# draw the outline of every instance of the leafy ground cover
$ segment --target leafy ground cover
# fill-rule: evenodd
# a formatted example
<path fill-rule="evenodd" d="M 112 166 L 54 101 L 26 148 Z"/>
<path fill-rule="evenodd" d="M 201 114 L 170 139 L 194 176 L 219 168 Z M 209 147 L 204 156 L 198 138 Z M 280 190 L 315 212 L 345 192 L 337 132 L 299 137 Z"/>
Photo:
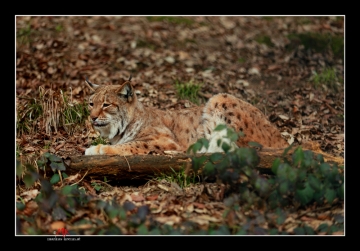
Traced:
<path fill-rule="evenodd" d="M 86 103 L 88 92 L 84 84 L 84 78 L 99 84 L 121 83 L 131 75 L 139 98 L 145 105 L 165 109 L 178 109 L 202 103 L 213 94 L 227 92 L 247 101 L 262 110 L 279 129 L 288 142 L 296 146 L 308 140 L 318 142 L 322 151 L 340 157 L 344 157 L 344 17 L 229 17 L 197 16 L 175 17 L 100 17 L 34 17 L 18 16 L 16 20 L 16 178 L 16 218 L 18 234 L 51 234 L 65 227 L 70 235 L 133 234 L 200 234 L 280 234 L 292 235 L 297 234 L 344 234 L 344 168 L 325 163 L 321 157 L 298 149 L 290 160 L 273 163 L 272 173 L 262 174 L 255 172 L 256 154 L 253 150 L 243 149 L 235 155 L 229 153 L 221 166 L 216 164 L 220 157 L 215 155 L 202 173 L 189 178 L 183 173 L 152 179 L 141 184 L 117 184 L 108 180 L 95 180 L 77 175 L 67 176 L 57 158 L 83 154 L 89 145 L 104 142 L 92 129 L 87 119 L 88 113 Z M 56 171 L 52 177 L 46 177 L 40 172 L 46 162 L 52 164 Z M 202 161 L 194 159 L 194 168 Z M 242 170 L 233 168 L 242 165 Z"/>

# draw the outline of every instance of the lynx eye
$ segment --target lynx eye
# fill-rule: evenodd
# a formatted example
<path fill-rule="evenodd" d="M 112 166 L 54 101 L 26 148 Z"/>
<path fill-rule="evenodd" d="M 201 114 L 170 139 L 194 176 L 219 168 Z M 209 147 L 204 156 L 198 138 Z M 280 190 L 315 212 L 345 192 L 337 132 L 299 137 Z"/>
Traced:
<path fill-rule="evenodd" d="M 92 108 L 93 104 L 91 101 L 89 104 Z"/>
<path fill-rule="evenodd" d="M 108 104 L 104 103 L 103 106 L 104 108 L 110 106 L 110 104 Z"/>

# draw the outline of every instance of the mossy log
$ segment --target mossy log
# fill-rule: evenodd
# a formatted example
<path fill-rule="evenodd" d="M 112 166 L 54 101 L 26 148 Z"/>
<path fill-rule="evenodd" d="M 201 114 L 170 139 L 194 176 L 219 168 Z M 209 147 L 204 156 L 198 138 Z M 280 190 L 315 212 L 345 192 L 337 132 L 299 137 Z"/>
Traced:
<path fill-rule="evenodd" d="M 130 156 L 108 155 L 76 156 L 69 157 L 64 161 L 67 167 L 66 173 L 69 175 L 79 173 L 83 175 L 85 174 L 89 178 L 102 180 L 106 177 L 112 180 L 142 180 L 151 178 L 161 174 L 171 173 L 172 169 L 178 171 L 182 168 L 191 165 L 191 159 L 192 155 L 186 154 L 175 154 L 171 155 L 134 155 Z M 290 149 L 284 157 L 283 154 L 285 149 L 265 148 L 258 151 L 260 162 L 257 168 L 261 171 L 265 172 L 269 172 L 273 162 L 277 158 L 283 159 L 286 158 L 290 158 L 296 147 Z M 344 165 L 344 159 L 340 157 L 335 157 L 322 152 L 312 150 L 315 154 L 319 153 L 323 155 L 325 161 L 329 163 L 336 163 L 339 165 Z M 212 154 L 205 154 L 205 156 L 209 156 Z M 198 154 L 199 157 L 204 154 Z"/>

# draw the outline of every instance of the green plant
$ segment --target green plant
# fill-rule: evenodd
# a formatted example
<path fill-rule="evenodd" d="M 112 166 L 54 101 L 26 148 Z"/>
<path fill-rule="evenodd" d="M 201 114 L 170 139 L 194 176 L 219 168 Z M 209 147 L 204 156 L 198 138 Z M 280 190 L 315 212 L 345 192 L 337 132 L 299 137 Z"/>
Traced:
<path fill-rule="evenodd" d="M 65 171 L 65 169 L 66 169 L 62 159 L 53 154 L 46 152 L 37 160 L 37 164 L 39 168 L 45 170 L 45 169 L 48 165 L 54 172 L 57 171 Z"/>
<path fill-rule="evenodd" d="M 339 167 L 335 164 L 331 164 L 325 163 L 323 157 L 319 154 L 315 157 L 312 151 L 303 151 L 301 147 L 298 147 L 293 153 L 291 162 L 284 161 L 283 163 L 278 159 L 273 163 L 272 170 L 276 176 L 269 181 L 274 184 L 273 189 L 270 196 L 277 197 L 276 201 L 282 203 L 285 197 L 288 201 L 293 200 L 298 202 L 303 206 L 315 202 L 319 205 L 326 203 L 331 204 L 334 202 L 335 198 L 342 200 L 344 199 L 344 175 L 340 170 L 344 167 Z"/>
<path fill-rule="evenodd" d="M 286 47 L 291 50 L 301 44 L 305 46 L 305 50 L 313 50 L 320 53 L 325 51 L 326 49 L 330 48 L 334 54 L 338 58 L 343 58 L 344 54 L 344 37 L 339 35 L 334 36 L 329 34 L 311 33 L 304 33 L 302 34 L 289 34 L 288 37 L 291 43 Z"/>
<path fill-rule="evenodd" d="M 195 22 L 191 19 L 183 17 L 173 16 L 150 16 L 146 19 L 150 22 L 167 22 L 175 24 L 181 24 L 190 25 L 194 23 Z"/>
<path fill-rule="evenodd" d="M 195 172 L 201 170 L 201 174 L 203 178 L 213 177 L 217 180 L 229 185 L 227 193 L 230 194 L 234 193 L 239 195 L 242 199 L 241 203 L 246 207 L 253 205 L 266 206 L 272 209 L 292 205 L 300 205 L 305 206 L 315 202 L 319 205 L 326 203 L 331 204 L 337 199 L 344 200 L 344 175 L 340 170 L 344 167 L 339 167 L 335 164 L 331 165 L 324 162 L 322 155 L 315 155 L 310 151 L 303 151 L 301 147 L 297 148 L 292 155 L 291 161 L 285 158 L 282 162 L 278 157 L 272 164 L 272 169 L 273 175 L 267 178 L 257 173 L 256 168 L 259 162 L 259 158 L 255 149 L 251 148 L 238 148 L 232 149 L 228 143 L 221 144 L 221 140 L 218 140 L 218 146 L 221 145 L 225 154 L 219 153 L 214 153 L 210 155 L 194 156 L 192 159 L 192 167 Z M 195 153 L 204 147 L 209 148 L 209 142 L 205 139 L 199 139 L 196 143 L 191 146 L 188 151 Z M 227 138 L 232 142 L 236 142 L 238 135 L 227 127 L 228 133 Z M 283 156 L 291 149 L 291 146 L 285 150 Z M 222 129 L 226 126 L 222 125 L 216 128 L 217 130 Z"/>
<path fill-rule="evenodd" d="M 179 170 L 180 171 L 175 171 L 174 169 L 170 167 L 171 171 L 171 173 L 162 173 L 156 176 L 154 179 L 159 181 L 164 180 L 170 183 L 175 183 L 179 185 L 182 188 L 189 186 L 191 184 L 197 183 L 199 181 L 199 177 L 194 173 L 192 172 L 188 174 L 187 175 L 184 167 Z"/>
<path fill-rule="evenodd" d="M 58 32 L 60 32 L 64 29 L 62 25 L 61 24 L 57 24 L 59 25 L 56 25 L 55 30 Z"/>
<path fill-rule="evenodd" d="M 238 62 L 241 63 L 245 63 L 246 61 L 247 60 L 243 57 L 242 57 L 238 59 Z"/>
<path fill-rule="evenodd" d="M 178 80 L 176 80 L 175 83 L 175 87 L 177 91 L 178 97 L 181 99 L 187 99 L 194 103 L 199 104 L 200 102 L 200 100 L 198 94 L 201 88 L 201 83 L 194 83 L 193 81 L 185 82 L 185 83 Z"/>
<path fill-rule="evenodd" d="M 63 105 L 62 110 L 61 123 L 64 127 L 70 134 L 74 132 L 76 128 L 82 125 L 89 115 L 89 110 L 88 110 L 86 102 L 80 103 L 78 103 L 68 102 L 67 98 L 61 90 L 61 95 L 63 99 Z"/>
<path fill-rule="evenodd" d="M 272 21 L 274 17 L 272 16 L 262 16 L 261 19 L 268 21 Z"/>
<path fill-rule="evenodd" d="M 108 144 L 109 143 L 107 139 L 105 139 L 100 136 L 96 138 L 91 142 L 91 145 L 106 144 Z"/>
<path fill-rule="evenodd" d="M 344 56 L 344 37 L 340 36 L 335 36 L 330 38 L 330 46 L 335 56 L 339 58 L 343 58 Z"/>
<path fill-rule="evenodd" d="M 259 35 L 255 37 L 255 41 L 261 44 L 264 44 L 270 47 L 272 47 L 275 45 L 272 42 L 270 37 L 265 35 Z"/>
<path fill-rule="evenodd" d="M 43 108 L 40 101 L 34 98 L 29 98 L 21 97 L 22 99 L 26 99 L 30 102 L 25 102 L 25 103 L 21 105 L 17 105 L 17 121 L 16 126 L 17 134 L 21 135 L 24 133 L 29 133 L 33 132 L 36 125 L 37 121 L 43 114 Z"/>
<path fill-rule="evenodd" d="M 315 87 L 317 87 L 322 84 L 323 84 L 329 87 L 334 90 L 337 90 L 338 88 L 338 82 L 342 81 L 342 78 L 338 77 L 336 70 L 333 68 L 326 68 L 319 74 L 314 71 L 311 79 L 313 83 L 314 81 Z"/>
<path fill-rule="evenodd" d="M 16 34 L 17 42 L 17 43 L 22 44 L 26 44 L 31 42 L 31 38 L 30 38 L 33 32 L 33 29 L 32 31 L 31 27 L 29 23 L 26 27 L 18 29 Z"/>
<path fill-rule="evenodd" d="M 141 48 L 148 48 L 154 51 L 157 47 L 157 44 L 151 41 L 149 41 L 138 39 L 136 42 L 136 47 Z"/>
<path fill-rule="evenodd" d="M 17 97 L 22 100 L 28 100 L 28 102 L 18 102 L 16 109 L 17 111 L 17 121 L 16 126 L 17 134 L 21 135 L 24 133 L 31 133 L 35 131 L 37 126 L 43 126 L 48 134 L 53 130 L 57 131 L 58 127 L 62 126 L 70 135 L 77 129 L 81 127 L 89 115 L 89 111 L 85 102 L 80 103 L 70 102 L 68 100 L 69 98 L 60 90 L 60 95 L 50 89 L 46 90 L 40 86 L 39 91 L 39 98 Z"/>

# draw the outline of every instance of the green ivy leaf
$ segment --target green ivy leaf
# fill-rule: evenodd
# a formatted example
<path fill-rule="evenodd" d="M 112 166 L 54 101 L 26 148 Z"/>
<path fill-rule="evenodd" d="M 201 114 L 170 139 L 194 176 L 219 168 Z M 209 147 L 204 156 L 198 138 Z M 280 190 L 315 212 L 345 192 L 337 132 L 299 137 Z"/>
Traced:
<path fill-rule="evenodd" d="M 247 231 L 243 228 L 240 228 L 236 234 L 234 235 L 247 235 Z"/>
<path fill-rule="evenodd" d="M 215 175 L 215 169 L 214 164 L 210 163 L 212 162 L 207 162 L 204 167 L 204 170 L 203 171 L 205 175 L 210 176 Z"/>
<path fill-rule="evenodd" d="M 333 166 L 330 172 L 330 174 L 328 178 L 329 181 L 335 185 L 339 184 L 340 179 L 340 175 L 337 167 Z"/>
<path fill-rule="evenodd" d="M 321 172 L 323 176 L 327 176 L 330 170 L 331 169 L 329 164 L 327 163 L 322 163 L 319 168 L 320 168 L 320 172 Z"/>
<path fill-rule="evenodd" d="M 149 235 L 161 235 L 161 233 L 159 229 L 157 228 L 152 229 L 150 232 L 149 230 Z"/>
<path fill-rule="evenodd" d="M 19 160 L 16 160 L 16 175 L 20 178 L 22 176 L 23 168 Z"/>
<path fill-rule="evenodd" d="M 284 181 L 280 183 L 278 190 L 281 195 L 286 195 L 289 189 L 288 182 L 286 181 Z"/>
<path fill-rule="evenodd" d="M 67 218 L 65 210 L 62 207 L 58 206 L 56 207 L 52 210 L 52 216 L 54 220 L 61 220 L 65 221 Z"/>
<path fill-rule="evenodd" d="M 336 193 L 333 189 L 329 188 L 327 188 L 325 192 L 325 197 L 328 203 L 331 204 L 335 198 L 336 197 Z"/>
<path fill-rule="evenodd" d="M 297 227 L 296 229 L 295 227 L 293 231 L 295 235 L 305 235 L 305 229 L 300 227 Z"/>
<path fill-rule="evenodd" d="M 231 234 L 228 228 L 226 228 L 228 227 L 223 225 L 218 228 L 220 229 L 214 230 L 210 230 L 209 233 L 211 235 L 229 235 Z"/>
<path fill-rule="evenodd" d="M 339 198 L 343 200 L 344 198 L 344 184 L 340 184 L 342 185 L 338 188 L 337 193 L 339 197 Z"/>
<path fill-rule="evenodd" d="M 269 186 L 270 188 L 268 181 L 265 179 L 261 177 L 256 178 L 255 187 L 259 192 L 260 190 L 260 194 L 264 194 L 268 192 L 269 190 Z"/>
<path fill-rule="evenodd" d="M 231 149 L 230 145 L 225 142 L 223 142 L 222 146 L 221 146 L 224 152 L 227 153 L 229 153 L 227 152 Z"/>
<path fill-rule="evenodd" d="M 55 155 L 51 154 L 48 158 L 51 162 L 62 162 L 62 159 Z"/>
<path fill-rule="evenodd" d="M 122 233 L 120 229 L 115 225 L 114 224 L 110 224 L 107 228 L 104 234 L 107 235 L 121 235 Z"/>
<path fill-rule="evenodd" d="M 304 227 L 305 234 L 308 235 L 315 235 L 315 234 L 314 230 L 310 227 L 306 225 Z"/>
<path fill-rule="evenodd" d="M 322 223 L 321 226 L 320 224 L 316 230 L 318 232 L 323 232 L 327 233 L 329 228 L 329 227 L 327 223 Z"/>
<path fill-rule="evenodd" d="M 276 215 L 278 216 L 276 220 L 276 223 L 279 225 L 281 225 L 285 222 L 286 218 L 286 214 L 279 208 L 278 207 L 275 211 Z"/>
<path fill-rule="evenodd" d="M 280 195 L 279 194 L 275 189 L 270 195 L 269 198 L 269 204 L 270 208 L 275 209 L 273 208 L 277 208 L 279 203 L 279 199 L 281 199 Z"/>
<path fill-rule="evenodd" d="M 23 183 L 24 182 L 26 187 L 28 188 L 32 186 L 35 183 L 36 179 L 35 175 L 31 174 L 32 173 L 29 173 L 25 174 L 25 175 L 23 179 Z"/>
<path fill-rule="evenodd" d="M 210 155 L 209 160 L 213 163 L 218 161 L 222 159 L 223 159 L 224 155 L 223 157 L 223 154 L 219 153 L 212 153 L 214 154 Z"/>
<path fill-rule="evenodd" d="M 149 233 L 148 229 L 147 228 L 144 224 L 141 224 L 137 229 L 137 234 L 140 235 L 148 235 Z"/>
<path fill-rule="evenodd" d="M 280 164 L 280 158 L 277 158 L 273 161 L 271 169 L 274 174 L 277 174 L 277 171 Z"/>
<path fill-rule="evenodd" d="M 64 186 L 61 190 L 61 191 L 63 195 L 67 195 L 71 194 L 73 189 L 74 189 L 74 187 L 69 185 Z"/>
<path fill-rule="evenodd" d="M 47 159 L 50 159 L 48 158 L 52 155 L 48 152 L 47 152 L 42 155 L 42 156 Z"/>
<path fill-rule="evenodd" d="M 208 140 L 204 138 L 200 138 L 198 141 L 201 145 L 207 149 L 209 148 L 209 141 Z"/>
<path fill-rule="evenodd" d="M 36 161 L 38 166 L 38 167 L 42 168 L 40 167 L 45 167 L 46 162 L 47 164 L 48 159 L 43 156 L 45 155 L 43 155 Z"/>
<path fill-rule="evenodd" d="M 215 131 L 221 131 L 227 128 L 228 127 L 224 124 L 219 124 L 219 126 L 218 124 L 214 130 Z"/>
<path fill-rule="evenodd" d="M 295 182 L 297 178 L 297 170 L 293 169 L 294 168 L 289 168 L 288 170 L 287 177 L 290 182 Z"/>
<path fill-rule="evenodd" d="M 16 208 L 21 211 L 23 211 L 25 208 L 25 204 L 21 202 L 16 202 Z"/>
<path fill-rule="evenodd" d="M 320 164 L 324 163 L 324 159 L 322 154 L 318 154 L 316 158 L 316 159 Z"/>
<path fill-rule="evenodd" d="M 296 190 L 295 197 L 302 205 L 306 205 L 307 204 L 313 199 L 314 191 L 306 181 L 305 186 L 305 188 L 304 189 L 300 189 Z"/>
<path fill-rule="evenodd" d="M 303 169 L 298 169 L 298 174 L 297 172 L 298 179 L 299 181 L 303 181 L 307 176 L 307 171 Z"/>
<path fill-rule="evenodd" d="M 76 200 L 75 202 L 74 198 L 70 197 L 66 197 L 66 199 L 67 205 L 66 210 L 73 214 L 77 213 L 76 212 Z"/>
<path fill-rule="evenodd" d="M 292 167 L 287 164 L 287 163 L 283 163 L 278 166 L 276 174 L 278 178 L 283 179 L 287 179 L 288 173 L 291 168 Z"/>
<path fill-rule="evenodd" d="M 95 182 L 91 183 L 91 184 L 96 191 L 100 191 L 102 187 L 102 186 Z"/>
<path fill-rule="evenodd" d="M 55 173 L 57 174 L 54 174 L 50 180 L 51 185 L 52 184 L 55 184 L 60 181 L 60 179 L 59 174 Z"/>
<path fill-rule="evenodd" d="M 62 163 L 52 162 L 51 161 L 50 166 L 54 172 L 57 170 L 64 171 L 66 170 L 65 165 Z"/>
<path fill-rule="evenodd" d="M 335 232 L 342 231 L 344 231 L 344 228 L 342 224 L 340 226 L 334 225 L 330 226 L 329 230 L 329 234 L 331 234 Z"/>
<path fill-rule="evenodd" d="M 340 223 L 338 224 L 344 223 L 344 216 L 340 214 L 335 214 L 334 217 L 335 223 Z"/>
<path fill-rule="evenodd" d="M 112 219 L 116 217 L 117 215 L 118 217 L 119 212 L 118 208 L 117 208 L 113 206 L 109 206 L 107 209 L 107 212 L 110 218 Z"/>
<path fill-rule="evenodd" d="M 273 228 L 269 230 L 269 235 L 278 235 L 279 233 L 277 229 Z"/>
<path fill-rule="evenodd" d="M 298 166 L 303 162 L 304 158 L 304 154 L 301 147 L 298 147 L 294 152 L 292 156 L 294 166 Z"/>
<path fill-rule="evenodd" d="M 192 158 L 192 165 L 193 163 L 192 167 L 196 173 L 204 164 L 204 163 L 207 159 L 207 157 L 205 156 L 199 156 L 201 157 Z"/>
<path fill-rule="evenodd" d="M 229 128 L 227 130 L 227 138 L 229 138 L 231 142 L 235 142 L 237 141 L 239 137 L 238 135 L 233 129 Z"/>
<path fill-rule="evenodd" d="M 317 163 L 314 161 L 313 152 L 311 151 L 307 150 L 303 152 L 304 156 L 304 158 L 301 164 L 301 167 L 303 167 L 307 169 L 313 165 Z"/>
<path fill-rule="evenodd" d="M 195 143 L 189 147 L 188 152 L 188 153 L 192 153 L 191 152 L 195 154 L 202 148 L 202 144 L 199 142 L 197 142 Z"/>
<path fill-rule="evenodd" d="M 320 180 L 316 178 L 313 174 L 309 174 L 308 179 L 309 184 L 313 190 L 314 189 L 315 191 L 319 191 L 321 188 L 321 184 Z"/>
<path fill-rule="evenodd" d="M 264 146 L 256 142 L 252 141 L 248 142 L 248 145 L 251 147 L 258 148 L 262 149 L 260 148 L 264 148 L 262 147 Z"/>
<path fill-rule="evenodd" d="M 324 201 L 324 195 L 325 191 L 324 190 L 320 190 L 316 192 L 314 192 L 313 197 L 314 200 L 320 205 L 322 205 Z"/>

